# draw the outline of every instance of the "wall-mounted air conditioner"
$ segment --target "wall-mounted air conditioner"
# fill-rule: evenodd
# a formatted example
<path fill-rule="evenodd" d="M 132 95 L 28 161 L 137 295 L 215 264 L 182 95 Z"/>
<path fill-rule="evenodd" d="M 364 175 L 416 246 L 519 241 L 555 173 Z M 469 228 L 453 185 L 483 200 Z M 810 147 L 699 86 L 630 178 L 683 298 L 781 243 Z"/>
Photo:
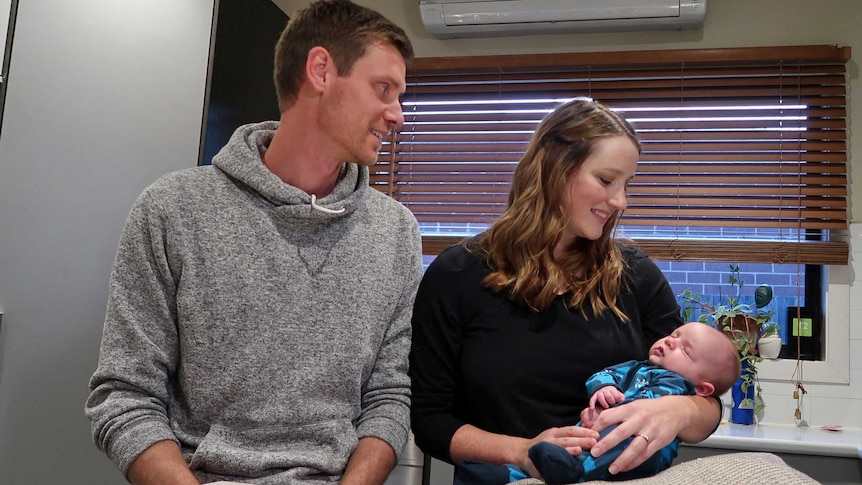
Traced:
<path fill-rule="evenodd" d="M 503 36 L 548 33 L 695 29 L 702 25 L 705 16 L 707 0 L 419 0 L 422 21 L 429 32 L 439 38 Z"/>

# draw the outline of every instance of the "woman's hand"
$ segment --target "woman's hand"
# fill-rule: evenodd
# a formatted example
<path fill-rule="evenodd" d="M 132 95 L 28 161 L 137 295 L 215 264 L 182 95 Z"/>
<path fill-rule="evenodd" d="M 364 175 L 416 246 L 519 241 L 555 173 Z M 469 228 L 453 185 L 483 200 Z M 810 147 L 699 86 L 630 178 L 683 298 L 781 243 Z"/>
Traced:
<path fill-rule="evenodd" d="M 543 442 L 551 443 L 565 448 L 570 454 L 575 455 L 580 454 L 584 449 L 589 449 L 596 444 L 599 436 L 598 432 L 588 428 L 577 426 L 561 427 L 549 428 L 530 440 L 525 441 L 523 448 L 518 454 L 521 458 L 516 465 L 522 469 L 528 471 L 531 477 L 542 478 L 529 458 L 528 453 L 529 448 L 538 443 Z"/>
<path fill-rule="evenodd" d="M 613 425 L 618 425 L 591 448 L 592 455 L 596 457 L 630 437 L 635 437 L 619 457 L 610 465 L 609 470 L 612 474 L 632 470 L 684 432 L 690 437 L 697 437 L 692 441 L 698 441 L 707 437 L 720 417 L 720 411 L 714 399 L 695 396 L 666 396 L 661 398 L 636 400 L 629 403 L 602 411 L 593 424 L 592 429 L 600 432 Z"/>

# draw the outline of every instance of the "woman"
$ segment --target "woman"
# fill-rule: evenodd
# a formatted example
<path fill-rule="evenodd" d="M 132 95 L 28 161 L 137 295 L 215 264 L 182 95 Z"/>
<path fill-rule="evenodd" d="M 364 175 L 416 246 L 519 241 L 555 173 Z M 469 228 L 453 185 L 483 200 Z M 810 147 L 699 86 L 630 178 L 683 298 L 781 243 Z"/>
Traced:
<path fill-rule="evenodd" d="M 538 475 L 526 452 L 533 444 L 544 441 L 565 447 L 573 456 L 587 449 L 596 457 L 628 437 L 638 436 L 610 467 L 612 475 L 632 469 L 678 436 L 686 442 L 699 442 L 714 430 L 721 416 L 718 399 L 696 396 L 671 396 L 637 402 L 603 411 L 591 429 L 574 426 L 589 401 L 584 383 L 592 374 L 609 365 L 628 360 L 645 360 L 651 344 L 683 323 L 675 297 L 662 273 L 642 251 L 616 243 L 611 236 L 626 203 L 626 187 L 635 172 L 641 146 L 631 126 L 619 115 L 599 103 L 578 98 L 557 108 L 540 124 L 514 174 L 507 210 L 485 233 L 442 252 L 426 271 L 415 301 L 410 369 L 413 387 L 412 426 L 419 448 L 433 456 L 457 465 L 465 460 L 496 464 L 512 464 Z M 618 427 L 597 442 L 600 431 L 616 423 Z"/>

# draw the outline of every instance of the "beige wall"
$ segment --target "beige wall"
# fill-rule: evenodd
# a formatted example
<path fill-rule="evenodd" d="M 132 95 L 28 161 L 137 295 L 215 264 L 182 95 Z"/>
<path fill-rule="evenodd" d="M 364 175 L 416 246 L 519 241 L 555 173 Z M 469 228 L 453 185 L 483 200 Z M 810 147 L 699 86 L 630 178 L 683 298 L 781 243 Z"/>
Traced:
<path fill-rule="evenodd" d="M 356 2 L 376 9 L 403 27 L 413 41 L 418 57 L 490 55 L 566 52 L 738 47 L 820 44 L 851 46 L 855 59 L 862 55 L 862 0 L 709 0 L 704 28 L 694 31 L 548 35 L 439 40 L 427 33 L 421 23 L 417 0 L 356 0 Z M 856 271 L 856 260 L 862 260 L 862 223 L 851 225 L 851 266 L 830 268 L 827 296 L 827 319 L 830 336 L 827 363 L 805 364 L 803 376 L 809 393 L 804 402 L 804 417 L 812 425 L 835 424 L 862 428 L 862 285 L 862 271 Z M 763 364 L 764 393 L 768 406 L 762 422 L 792 424 L 796 404 L 792 397 L 793 362 L 768 363 Z M 851 217 L 854 222 L 862 222 L 862 211 L 853 211 L 853 207 L 862 207 L 862 181 L 854 180 L 854 169 L 862 160 L 862 130 L 853 130 L 853 113 L 862 113 L 862 96 L 854 96 L 861 88 L 858 61 L 852 59 L 848 66 L 850 81 L 850 196 Z M 289 14 L 311 2 L 307 0 L 272 0 Z"/>

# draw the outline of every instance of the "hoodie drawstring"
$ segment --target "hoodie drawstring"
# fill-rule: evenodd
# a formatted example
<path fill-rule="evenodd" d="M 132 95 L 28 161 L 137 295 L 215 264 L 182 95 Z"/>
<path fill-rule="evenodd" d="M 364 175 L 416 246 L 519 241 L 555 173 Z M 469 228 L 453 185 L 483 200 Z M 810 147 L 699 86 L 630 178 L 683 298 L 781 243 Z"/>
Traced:
<path fill-rule="evenodd" d="M 326 208 L 316 204 L 316 195 L 311 194 L 311 204 L 312 208 L 316 209 L 322 212 L 332 214 L 338 214 L 342 213 L 347 209 L 343 208 L 335 210 Z"/>

